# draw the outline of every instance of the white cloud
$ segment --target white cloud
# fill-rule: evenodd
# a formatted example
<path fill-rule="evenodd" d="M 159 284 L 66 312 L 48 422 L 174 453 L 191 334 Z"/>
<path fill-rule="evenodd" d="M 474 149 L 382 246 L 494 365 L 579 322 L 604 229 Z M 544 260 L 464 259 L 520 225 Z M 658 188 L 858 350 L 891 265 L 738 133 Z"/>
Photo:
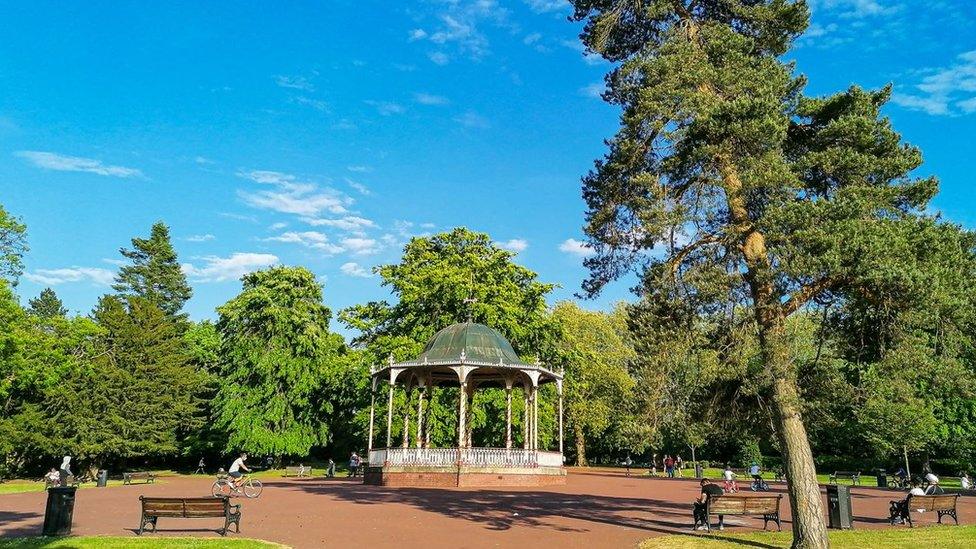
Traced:
<path fill-rule="evenodd" d="M 414 94 L 415 102 L 425 105 L 445 105 L 449 103 L 449 100 L 443 96 L 426 93 L 421 92 Z"/>
<path fill-rule="evenodd" d="M 196 266 L 190 263 L 184 263 L 181 267 L 182 271 L 189 277 L 198 282 L 216 282 L 240 278 L 247 273 L 280 263 L 278 257 L 272 254 L 256 253 L 243 253 L 237 252 L 227 257 L 211 256 L 205 256 L 198 259 L 203 261 L 203 266 Z"/>
<path fill-rule="evenodd" d="M 523 43 L 527 45 L 531 45 L 539 41 L 542 37 L 541 33 L 535 32 L 525 36 L 523 39 Z"/>
<path fill-rule="evenodd" d="M 529 245 L 527 240 L 515 238 L 504 242 L 495 243 L 500 247 L 507 250 L 517 253 L 521 252 L 528 248 Z"/>
<path fill-rule="evenodd" d="M 405 108 L 401 105 L 395 102 L 371 100 L 366 100 L 363 102 L 375 108 L 380 115 L 385 116 L 396 114 L 401 114 L 405 112 Z"/>
<path fill-rule="evenodd" d="M 269 229 L 275 231 L 282 229 L 288 226 L 288 224 L 283 222 L 276 222 L 269 226 Z"/>
<path fill-rule="evenodd" d="M 353 199 L 334 189 L 320 189 L 316 183 L 299 181 L 294 175 L 271 171 L 256 170 L 237 174 L 258 183 L 272 185 L 274 190 L 242 191 L 237 192 L 248 205 L 258 208 L 310 217 L 314 217 L 324 211 L 336 214 L 343 214 L 347 211 L 346 207 L 352 204 Z"/>
<path fill-rule="evenodd" d="M 307 231 L 301 232 L 289 231 L 278 236 L 262 239 L 266 241 L 274 241 L 288 243 L 296 243 L 306 247 L 320 251 L 328 255 L 332 255 L 343 252 L 344 248 L 333 243 L 329 240 L 328 236 L 322 233 L 314 231 Z"/>
<path fill-rule="evenodd" d="M 372 194 L 369 188 L 365 185 L 359 182 L 346 178 L 345 181 L 349 186 L 363 195 L 367 195 L 367 196 Z"/>
<path fill-rule="evenodd" d="M 184 239 L 189 242 L 204 242 L 213 240 L 216 238 L 215 235 L 207 233 L 209 234 L 193 235 L 189 236 Z"/>
<path fill-rule="evenodd" d="M 594 255 L 595 251 L 590 246 L 583 242 L 572 238 L 570 238 L 561 243 L 559 247 L 560 251 L 583 258 Z"/>
<path fill-rule="evenodd" d="M 414 41 L 421 40 L 427 37 L 428 35 L 426 31 L 420 28 L 417 28 L 410 31 L 409 36 L 409 41 L 413 42 Z"/>
<path fill-rule="evenodd" d="M 450 62 L 450 57 L 446 54 L 442 52 L 433 52 L 428 52 L 428 58 L 434 63 L 441 66 L 446 65 Z"/>
<path fill-rule="evenodd" d="M 604 63 L 605 61 L 600 55 L 592 52 L 588 52 L 583 44 L 578 40 L 563 40 L 559 43 L 565 47 L 578 52 L 582 55 L 584 62 L 589 65 L 598 65 Z"/>
<path fill-rule="evenodd" d="M 548 13 L 565 10 L 569 5 L 568 0 L 523 0 L 535 13 Z"/>
<path fill-rule="evenodd" d="M 922 111 L 932 115 L 953 115 L 962 113 L 969 114 L 976 111 L 976 49 L 958 55 L 955 62 L 948 66 L 925 70 L 923 79 L 912 87 L 917 91 L 908 93 L 900 91 L 892 95 L 892 102 L 908 109 Z"/>
<path fill-rule="evenodd" d="M 361 165 L 350 165 L 352 166 L 347 166 L 347 170 L 352 172 L 361 173 L 368 173 L 373 171 L 373 168 L 371 166 Z"/>
<path fill-rule="evenodd" d="M 138 169 L 121 166 L 109 165 L 104 164 L 99 160 L 80 157 L 67 156 L 45 151 L 17 151 L 15 155 L 26 159 L 37 167 L 58 171 L 81 172 L 91 173 L 99 175 L 125 178 L 134 177 L 142 177 L 142 172 Z"/>
<path fill-rule="evenodd" d="M 65 283 L 82 282 L 89 282 L 98 286 L 110 286 L 114 281 L 115 273 L 107 269 L 92 267 L 82 267 L 74 266 L 69 268 L 51 269 L 38 269 L 24 274 L 25 278 L 38 284 L 53 286 Z"/>
<path fill-rule="evenodd" d="M 194 162 L 200 165 L 209 165 L 214 164 L 216 163 L 212 160 L 203 156 L 197 156 L 194 158 Z"/>
<path fill-rule="evenodd" d="M 307 218 L 303 220 L 313 226 L 325 226 L 332 227 L 351 232 L 361 232 L 369 228 L 376 228 L 376 224 L 372 220 L 356 216 L 344 216 L 346 217 L 335 219 Z"/>
<path fill-rule="evenodd" d="M 606 90 L 605 84 L 602 82 L 597 82 L 588 85 L 580 89 L 579 92 L 583 96 L 597 99 L 601 99 L 603 94 Z"/>
<path fill-rule="evenodd" d="M 458 116 L 454 117 L 454 121 L 466 127 L 484 129 L 490 127 L 490 122 L 482 116 L 472 111 L 468 111 Z"/>
<path fill-rule="evenodd" d="M 342 238 L 341 243 L 343 247 L 355 255 L 368 255 L 376 253 L 380 250 L 379 242 L 374 239 L 361 237 Z"/>
<path fill-rule="evenodd" d="M 303 96 L 297 96 L 292 98 L 292 101 L 299 104 L 310 107 L 321 112 L 330 112 L 330 107 L 328 103 L 324 101 Z"/>
<path fill-rule="evenodd" d="M 857 19 L 875 16 L 882 16 L 894 14 L 902 10 L 904 6 L 899 2 L 894 2 L 890 0 L 886 0 L 883 2 L 876 0 L 815 0 L 810 3 L 813 11 L 818 11 L 823 10 L 837 13 L 840 17 Z"/>
<path fill-rule="evenodd" d="M 300 76 L 292 77 L 281 75 L 275 76 L 275 81 L 278 86 L 284 88 L 295 89 L 310 92 L 314 91 L 315 89 L 314 85 L 305 77 Z"/>
<path fill-rule="evenodd" d="M 353 262 L 347 262 L 340 266 L 341 272 L 349 276 L 368 278 L 372 276 L 370 272 L 365 268 L 357 263 Z"/>

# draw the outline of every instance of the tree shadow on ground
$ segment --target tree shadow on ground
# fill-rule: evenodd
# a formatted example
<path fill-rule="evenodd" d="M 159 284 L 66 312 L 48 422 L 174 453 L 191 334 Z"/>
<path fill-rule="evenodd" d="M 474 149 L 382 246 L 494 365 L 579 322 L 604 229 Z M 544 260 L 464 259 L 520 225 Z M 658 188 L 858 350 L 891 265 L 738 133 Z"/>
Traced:
<path fill-rule="evenodd" d="M 503 531 L 518 527 L 540 528 L 569 533 L 590 531 L 586 523 L 595 523 L 635 529 L 644 532 L 720 539 L 747 546 L 765 548 L 774 546 L 756 542 L 731 539 L 692 530 L 691 502 L 676 502 L 659 499 L 538 491 L 487 489 L 399 488 L 369 486 L 358 483 L 282 483 L 266 482 L 265 487 L 299 490 L 361 505 L 379 505 L 388 504 L 409 505 L 422 510 L 483 525 L 490 530 Z M 752 518 L 737 517 L 736 523 L 746 526 L 738 531 L 762 530 L 751 526 Z"/>
<path fill-rule="evenodd" d="M 44 518 L 40 513 L 32 512 L 0 511 L 0 526 L 6 525 L 19 522 L 27 522 L 27 524 L 11 528 L 3 528 L 0 538 L 7 537 L 14 537 L 37 536 L 41 534 L 41 527 L 34 520 Z"/>

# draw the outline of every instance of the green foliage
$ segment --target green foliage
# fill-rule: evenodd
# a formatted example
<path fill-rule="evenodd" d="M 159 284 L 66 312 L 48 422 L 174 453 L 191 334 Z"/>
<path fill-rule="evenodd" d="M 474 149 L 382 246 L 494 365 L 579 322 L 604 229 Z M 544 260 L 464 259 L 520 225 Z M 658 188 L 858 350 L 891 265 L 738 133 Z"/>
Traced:
<path fill-rule="evenodd" d="M 29 250 L 26 234 L 26 225 L 18 218 L 9 214 L 4 207 L 0 204 L 0 276 L 12 285 L 16 286 L 19 277 L 23 271 L 23 256 Z"/>
<path fill-rule="evenodd" d="M 138 296 L 153 302 L 170 316 L 178 315 L 184 304 L 192 295 L 192 291 L 179 264 L 177 255 L 171 243 L 168 226 L 160 221 L 153 224 L 149 239 L 132 238 L 132 249 L 120 248 L 120 253 L 133 264 L 120 267 L 113 289 L 125 296 Z"/>
<path fill-rule="evenodd" d="M 58 296 L 51 288 L 45 288 L 37 297 L 29 300 L 29 312 L 34 315 L 43 318 L 63 317 L 67 314 L 67 310 Z"/>
<path fill-rule="evenodd" d="M 619 417 L 629 415 L 633 383 L 627 368 L 636 356 L 627 336 L 626 313 L 620 306 L 611 314 L 587 311 L 572 302 L 560 302 L 553 310 L 553 318 L 559 324 L 561 336 L 557 343 L 558 362 L 565 366 L 565 414 L 575 439 L 576 464 L 587 465 L 586 453 L 587 439 L 600 438 L 612 424 L 619 424 Z M 624 444 L 627 449 L 633 444 Z"/>
<path fill-rule="evenodd" d="M 229 433 L 226 451 L 241 450 L 256 454 L 305 456 L 311 447 L 328 441 L 328 426 L 316 420 L 323 407 L 321 392 L 342 342 L 341 337 L 328 331 L 331 312 L 322 303 L 322 289 L 312 273 L 303 268 L 276 267 L 243 276 L 243 292 L 217 309 L 220 317 L 217 327 L 221 337 L 220 381 L 216 397 L 218 425 Z"/>

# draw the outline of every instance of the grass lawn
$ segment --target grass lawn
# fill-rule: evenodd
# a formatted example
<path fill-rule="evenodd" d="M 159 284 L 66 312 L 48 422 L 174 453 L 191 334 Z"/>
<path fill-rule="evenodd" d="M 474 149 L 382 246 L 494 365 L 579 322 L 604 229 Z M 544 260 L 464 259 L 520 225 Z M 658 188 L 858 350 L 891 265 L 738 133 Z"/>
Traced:
<path fill-rule="evenodd" d="M 43 492 L 45 489 L 45 485 L 43 482 L 27 480 L 17 480 L 4 481 L 0 486 L 0 495 L 7 494 L 30 492 Z M 109 480 L 108 487 L 117 486 L 122 486 L 122 480 Z M 84 489 L 96 487 L 96 482 L 88 482 L 78 486 Z"/>
<path fill-rule="evenodd" d="M 262 549 L 287 547 L 282 545 L 252 539 L 196 538 L 169 538 L 157 537 L 147 538 L 91 536 L 84 537 L 46 538 L 42 537 L 7 539 L 0 538 L 0 549 L 126 549 L 130 548 L 195 549 L 225 548 L 234 549 Z"/>
<path fill-rule="evenodd" d="M 833 549 L 911 549 L 928 546 L 943 549 L 967 549 L 976 546 L 976 526 L 933 526 L 912 529 L 902 528 L 856 531 L 830 531 L 831 545 Z M 754 548 L 775 549 L 790 547 L 792 536 L 788 531 L 787 532 L 764 533 L 717 535 L 672 535 L 649 539 L 641 543 L 640 549 L 728 549 L 750 547 Z"/>

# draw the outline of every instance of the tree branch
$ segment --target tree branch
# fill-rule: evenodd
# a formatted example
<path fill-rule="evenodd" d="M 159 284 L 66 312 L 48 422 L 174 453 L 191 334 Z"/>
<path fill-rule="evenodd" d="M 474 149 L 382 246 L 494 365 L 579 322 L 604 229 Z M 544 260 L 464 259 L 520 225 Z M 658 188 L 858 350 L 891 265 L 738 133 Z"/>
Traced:
<path fill-rule="evenodd" d="M 831 289 L 835 287 L 842 282 L 842 279 L 828 276 L 825 276 L 802 287 L 792 294 L 783 304 L 781 310 L 784 317 L 788 316 L 796 311 L 816 296 L 824 291 Z"/>

